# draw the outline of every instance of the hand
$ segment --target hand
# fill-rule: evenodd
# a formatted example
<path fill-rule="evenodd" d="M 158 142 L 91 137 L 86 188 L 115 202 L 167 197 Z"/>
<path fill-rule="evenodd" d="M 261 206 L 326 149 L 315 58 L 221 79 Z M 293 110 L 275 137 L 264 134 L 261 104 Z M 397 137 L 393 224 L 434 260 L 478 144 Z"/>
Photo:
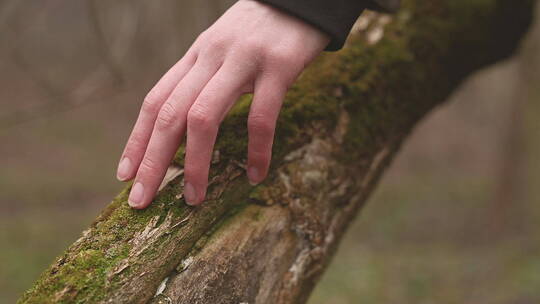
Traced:
<path fill-rule="evenodd" d="M 242 94 L 253 92 L 254 96 L 248 118 L 248 130 L 249 136 L 247 173 L 251 184 L 259 183 L 266 177 L 271 157 L 271 152 L 276 122 L 282 102 L 288 88 L 303 70 L 329 43 L 329 36 L 298 19 L 268 5 L 253 0 L 240 0 L 235 4 L 208 29 L 199 36 L 181 60 L 170 69 L 147 95 L 118 167 L 117 177 L 123 181 L 135 179 L 129 198 L 129 205 L 142 210 L 150 204 L 184 135 L 187 131 L 186 153 L 184 168 L 184 196 L 188 205 L 200 204 L 204 199 L 208 182 L 208 174 L 213 148 L 220 123 L 234 103 Z"/>

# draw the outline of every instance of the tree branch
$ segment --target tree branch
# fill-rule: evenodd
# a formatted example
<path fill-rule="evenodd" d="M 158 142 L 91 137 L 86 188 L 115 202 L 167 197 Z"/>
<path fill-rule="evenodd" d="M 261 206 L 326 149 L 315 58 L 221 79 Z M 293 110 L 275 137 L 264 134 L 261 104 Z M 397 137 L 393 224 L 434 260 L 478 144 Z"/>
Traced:
<path fill-rule="evenodd" d="M 330 259 L 345 229 L 366 200 L 382 172 L 412 128 L 429 110 L 441 103 L 464 78 L 477 69 L 505 58 L 511 54 L 530 23 L 533 1 L 491 0 L 420 1 L 408 0 L 395 16 L 371 15 L 367 21 L 363 17 L 347 47 L 342 52 L 324 55 L 306 71 L 288 94 L 278 123 L 271 176 L 262 185 L 251 187 L 244 176 L 243 159 L 246 151 L 245 130 L 249 101 L 246 97 L 234 108 L 222 126 L 216 149 L 207 201 L 200 207 L 187 207 L 183 201 L 182 148 L 177 155 L 170 181 L 161 191 L 150 208 L 142 211 L 130 209 L 126 202 L 129 188 L 123 191 L 102 213 L 90 228 L 51 266 L 22 298 L 19 303 L 79 302 L 92 303 L 266 303 L 304 303 Z"/>

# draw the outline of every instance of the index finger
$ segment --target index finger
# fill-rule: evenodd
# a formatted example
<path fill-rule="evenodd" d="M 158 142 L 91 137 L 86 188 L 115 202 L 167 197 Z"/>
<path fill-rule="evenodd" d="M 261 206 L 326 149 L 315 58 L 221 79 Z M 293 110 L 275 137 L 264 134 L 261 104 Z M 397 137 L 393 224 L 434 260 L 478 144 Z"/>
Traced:
<path fill-rule="evenodd" d="M 118 166 L 117 173 L 117 178 L 122 181 L 130 180 L 135 176 L 138 167 L 143 158 L 145 152 L 158 114 L 163 104 L 169 97 L 177 85 L 185 76 L 190 71 L 197 59 L 197 54 L 193 51 L 189 51 L 186 55 L 165 74 L 151 90 L 145 98 L 135 125 L 125 147 Z"/>

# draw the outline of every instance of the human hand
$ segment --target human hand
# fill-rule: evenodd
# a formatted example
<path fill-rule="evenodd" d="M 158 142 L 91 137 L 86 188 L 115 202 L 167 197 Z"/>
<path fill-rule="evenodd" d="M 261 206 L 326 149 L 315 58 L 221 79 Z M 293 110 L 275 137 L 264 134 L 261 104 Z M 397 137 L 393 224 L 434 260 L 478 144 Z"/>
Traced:
<path fill-rule="evenodd" d="M 209 28 L 200 35 L 183 57 L 165 74 L 144 99 L 140 113 L 121 158 L 117 173 L 118 179 L 125 181 L 135 178 L 128 202 L 133 208 L 142 209 L 150 204 L 183 137 L 187 131 L 186 151 L 184 169 L 184 197 L 189 205 L 201 204 L 206 194 L 210 163 L 219 125 L 236 100 L 243 94 L 253 92 L 254 96 L 248 118 L 248 130 L 249 136 L 247 174 L 251 184 L 257 184 L 266 177 L 269 166 L 276 122 L 286 91 L 302 71 L 328 44 L 329 38 L 326 34 L 298 19 L 268 5 L 253 0 L 239 0 Z"/>

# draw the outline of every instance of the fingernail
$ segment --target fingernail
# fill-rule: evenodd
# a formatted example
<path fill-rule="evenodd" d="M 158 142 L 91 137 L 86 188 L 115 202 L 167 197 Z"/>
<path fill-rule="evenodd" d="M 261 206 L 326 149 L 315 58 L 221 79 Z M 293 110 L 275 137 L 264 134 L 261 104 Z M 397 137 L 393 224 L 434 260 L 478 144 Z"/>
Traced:
<path fill-rule="evenodd" d="M 128 202 L 131 207 L 138 207 L 141 205 L 144 195 L 144 187 L 142 183 L 138 182 L 132 187 L 129 197 Z"/>
<path fill-rule="evenodd" d="M 251 165 L 248 169 L 248 173 L 247 171 L 249 183 L 254 186 L 258 184 L 259 183 L 255 181 L 258 181 L 260 177 L 259 178 L 259 173 L 258 169 L 252 166 Z"/>
<path fill-rule="evenodd" d="M 128 179 L 131 168 L 131 162 L 129 158 L 125 157 L 124 157 L 121 161 L 118 167 L 117 174 L 117 179 L 121 181 L 124 181 Z"/>
<path fill-rule="evenodd" d="M 186 183 L 184 186 L 184 197 L 188 205 L 195 205 L 196 203 L 196 195 L 194 187 L 189 183 Z"/>

